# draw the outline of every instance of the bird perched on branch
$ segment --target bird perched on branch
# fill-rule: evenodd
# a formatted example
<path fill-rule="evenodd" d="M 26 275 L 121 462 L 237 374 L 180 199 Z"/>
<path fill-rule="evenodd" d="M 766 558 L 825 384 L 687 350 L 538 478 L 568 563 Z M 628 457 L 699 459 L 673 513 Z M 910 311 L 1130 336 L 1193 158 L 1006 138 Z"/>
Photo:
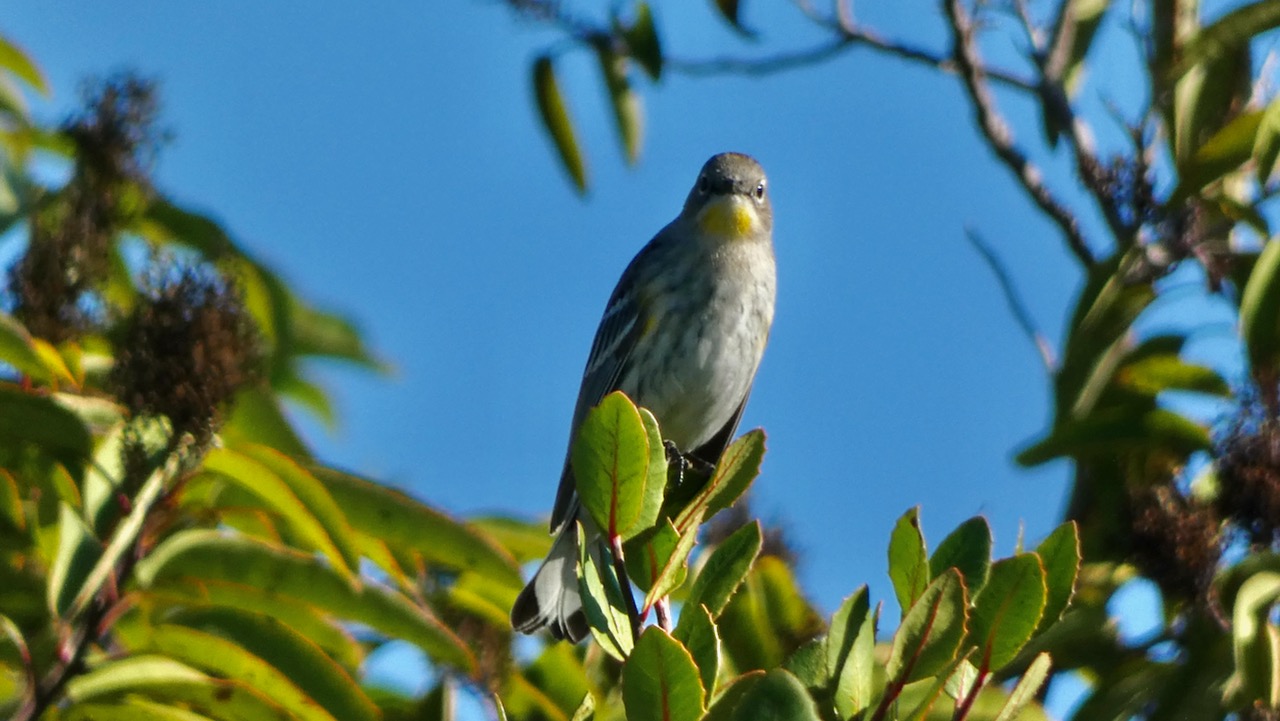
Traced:
<path fill-rule="evenodd" d="M 732 438 L 744 408 L 769 335 L 775 308 L 776 271 L 772 240 L 772 211 L 767 179 L 761 166 L 751 156 L 724 152 L 709 159 L 699 173 L 679 215 L 661 231 L 632 259 L 611 295 L 593 341 L 574 412 L 569 439 L 570 452 L 585 415 L 607 395 L 618 389 L 655 415 L 665 441 L 699 461 L 714 465 Z M 580 640 L 589 632 L 580 597 L 577 569 L 580 543 L 601 544 L 600 531 L 584 517 L 584 538 L 578 538 L 579 501 L 568 453 L 551 517 L 551 532 L 558 535 L 546 559 L 517 599 L 510 614 L 514 629 L 528 634 L 546 627 L 557 639 Z"/>

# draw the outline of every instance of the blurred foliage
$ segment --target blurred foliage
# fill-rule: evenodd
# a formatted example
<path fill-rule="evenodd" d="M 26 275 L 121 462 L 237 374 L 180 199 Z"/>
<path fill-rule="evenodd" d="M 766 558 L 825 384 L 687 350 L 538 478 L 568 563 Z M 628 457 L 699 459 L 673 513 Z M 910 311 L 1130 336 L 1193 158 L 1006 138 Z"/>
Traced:
<path fill-rule="evenodd" d="M 1202 4 L 1196 0 L 1060 0 L 1051 3 L 938 1 L 947 40 L 936 48 L 895 40 L 891 28 L 873 28 L 858 20 L 848 0 L 793 3 L 796 14 L 820 39 L 814 46 L 786 48 L 752 17 L 755 2 L 711 2 L 711 7 L 742 42 L 738 56 L 695 57 L 700 48 L 669 47 L 661 16 L 645 2 L 612 3 L 606 9 L 537 0 L 507 0 L 511 11 L 558 30 L 562 38 L 542 60 L 552 82 L 551 59 L 606 47 L 614 61 L 600 84 L 636 127 L 642 88 L 659 88 L 663 76 L 753 76 L 806 67 L 859 47 L 957 77 L 983 141 L 1024 194 L 1051 222 L 1080 270 L 1080 282 L 1062 339 L 1055 343 L 1037 329 L 1000 257 L 972 232 L 971 238 L 997 275 L 1019 322 L 1041 353 L 1050 382 L 1053 412 L 1047 430 L 1015 456 L 1026 467 L 1066 460 L 1073 471 L 1066 521 L 1075 522 L 1084 563 L 1074 604 L 1063 619 L 1017 649 L 989 646 L 994 660 L 1017 656 L 997 679 L 1075 676 L 1089 687 L 1072 714 L 1076 719 L 1272 719 L 1280 717 L 1280 627 L 1276 623 L 1280 512 L 1280 244 L 1273 239 L 1280 154 L 1280 102 L 1275 41 L 1280 5 L 1273 0 Z M 890 572 L 898 600 L 907 609 L 927 598 L 939 608 L 967 604 L 966 642 L 983 637 L 990 625 L 983 596 L 997 577 L 1010 584 L 1031 568 L 1020 556 L 983 567 L 940 546 L 932 560 L 911 543 L 915 519 L 908 517 L 895 530 Z M 1157 629 L 1141 640 L 1119 638 L 1110 602 L 1120 588 L 1138 576 L 1151 580 L 1161 596 Z M 1188 340 L 1206 329 L 1182 312 L 1197 304 L 1229 310 L 1235 321 L 1234 348 L 1207 365 L 1187 356 Z M 574 99 L 561 97 L 557 116 L 541 118 L 562 159 L 585 164 L 568 110 Z M 950 674 L 944 692 L 973 677 L 961 648 L 930 670 Z M 1017 129 L 1000 112 L 1005 102 L 1038 109 L 1038 124 Z M 1068 159 L 1075 187 L 1059 189 L 1039 166 Z M 743 644 L 763 665 L 780 657 L 765 644 Z M 1058 609 L 1051 579 L 1046 597 L 1028 596 L 1018 602 Z M 1130 68 L 1100 67 L 1103 42 L 1107 58 L 1138 58 Z M 1013 641 L 1023 634 L 1002 621 L 995 627 Z M 1040 551 L 1043 560 L 1062 552 L 1060 539 Z M 631 156 L 635 131 L 623 131 L 622 144 Z M 1160 332 L 1142 332 L 1161 313 Z M 964 584 L 944 581 L 951 566 Z M 836 696 L 837 707 L 848 711 L 849 697 Z M 983 59 L 988 46 L 1002 62 Z M 1044 561 L 1046 579 L 1057 563 Z"/>
<path fill-rule="evenodd" d="M 19 251 L 5 278 L 0 325 L 0 714 L 17 719 L 454 719 L 459 695 L 477 698 L 496 719 L 669 719 L 1042 719 L 1045 688 L 1065 672 L 1089 683 L 1075 719 L 1267 719 L 1280 707 L 1280 548 L 1280 251 L 1267 239 L 1280 145 L 1280 109 L 1256 40 L 1280 23 L 1276 2 L 1243 3 L 1210 19 L 1191 1 L 1063 0 L 1050 8 L 943 2 L 952 45 L 940 53 L 896 43 L 858 24 L 843 0 L 825 11 L 803 2 L 796 8 L 830 38 L 797 53 L 699 62 L 673 56 L 647 3 L 615 3 L 600 22 L 539 0 L 507 0 L 515 11 L 561 28 L 569 39 L 532 63 L 539 115 L 577 188 L 588 187 L 587 164 L 554 69 L 561 53 L 578 46 L 596 56 L 627 160 L 642 156 L 642 100 L 633 75 L 775 72 L 863 46 L 959 75 L 983 137 L 1033 203 L 1052 220 L 1081 269 L 1081 284 L 1059 352 L 1020 316 L 1045 356 L 1055 408 L 1048 430 L 1017 455 L 1028 466 L 1067 458 L 1075 472 L 1066 522 L 1036 546 L 996 559 L 985 519 L 967 520 L 929 551 L 915 508 L 900 517 L 888 542 L 889 576 L 899 614 L 891 624 L 864 585 L 826 619 L 799 588 L 785 543 L 741 510 L 766 450 L 763 431 L 744 433 L 709 472 L 668 466 L 659 421 L 616 394 L 590 415 L 572 455 L 584 508 L 614 543 L 612 558 L 583 557 L 580 578 L 594 639 L 579 647 L 542 640 L 516 648 L 506 615 L 521 585 L 520 564 L 544 554 L 550 542 L 540 526 L 502 517 L 461 519 L 355 473 L 325 466 L 292 426 L 285 404 L 333 421 L 326 391 L 307 372 L 315 357 L 381 369 L 351 321 L 311 306 L 213 220 L 151 184 L 149 170 L 164 141 L 154 85 L 126 75 L 91 84 L 80 112 L 56 127 L 34 122 L 27 100 L 50 92 L 35 61 L 0 37 L 0 228 Z M 1183 357 L 1191 327 L 1144 335 L 1134 325 L 1171 300 L 1169 276 L 1184 267 L 1203 281 L 1203 294 L 1234 309 L 1248 377 L 1232 387 L 1218 370 Z M 1139 117 L 1079 115 L 1100 26 L 1124 22 L 1145 61 L 1146 105 Z M 1040 105 L 1039 153 L 1071 153 L 1088 209 L 1063 201 L 1013 138 L 996 102 L 1010 92 Z M 1144 640 L 1121 639 L 1110 611 L 1115 592 L 1138 575 L 1156 582 L 1163 604 L 1160 630 Z M 371 684 L 364 660 L 392 641 L 419 649 L 431 671 L 420 696 Z M 1028 51 L 1013 71 L 983 64 L 982 38 L 1012 31 Z M 1175 402 L 1181 393 L 1219 398 L 1234 413 L 1216 434 Z M 714 2 L 730 29 L 753 47 L 767 46 L 767 29 L 750 22 L 751 3 Z M 1089 126 L 1117 124 L 1129 144 L 1100 157 Z M 65 168 L 57 184 L 32 171 L 36 162 Z M 1083 213 L 1096 213 L 1105 227 L 1086 232 Z"/>

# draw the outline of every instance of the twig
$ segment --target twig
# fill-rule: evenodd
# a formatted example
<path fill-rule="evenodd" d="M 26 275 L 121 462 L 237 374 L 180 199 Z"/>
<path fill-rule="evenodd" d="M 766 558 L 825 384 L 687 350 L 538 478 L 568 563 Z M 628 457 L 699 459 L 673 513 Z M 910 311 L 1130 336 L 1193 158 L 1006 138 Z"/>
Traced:
<path fill-rule="evenodd" d="M 988 144 L 999 159 L 1015 176 L 1036 205 L 1060 228 L 1072 253 L 1087 267 L 1093 266 L 1096 261 L 1074 214 L 1050 192 L 1044 182 L 1042 173 L 1015 145 L 1010 127 L 998 111 L 975 43 L 972 22 L 959 0 L 943 0 L 953 38 L 953 57 L 974 109 L 977 123 Z"/>
<path fill-rule="evenodd" d="M 627 606 L 627 612 L 630 619 L 633 643 L 639 639 L 642 618 L 639 609 L 636 604 L 625 566 L 625 562 L 621 537 L 617 535 L 612 535 L 609 539 L 611 554 L 615 573 L 618 578 L 623 598 Z"/>
<path fill-rule="evenodd" d="M 670 633 L 673 629 L 669 606 L 669 601 L 665 596 L 656 600 L 654 605 L 657 623 L 663 630 Z"/>
<path fill-rule="evenodd" d="M 1020 296 L 1007 268 L 991 247 L 971 228 L 966 228 L 965 233 L 968 240 L 974 247 L 996 277 L 1010 310 L 1019 326 L 1036 347 L 1046 370 L 1052 373 L 1055 369 L 1057 364 L 1054 351 L 1048 339 L 1036 326 L 1027 307 Z"/>
<path fill-rule="evenodd" d="M 920 48 L 888 40 L 862 28 L 844 26 L 837 21 L 830 21 L 837 34 L 835 38 L 811 48 L 756 58 L 725 57 L 697 60 L 669 57 L 665 59 L 666 67 L 683 74 L 698 77 L 730 74 L 734 75 L 767 76 L 823 62 L 856 47 L 866 47 L 902 59 L 952 73 L 960 71 L 959 65 L 951 58 Z M 994 82 L 1029 93 L 1037 92 L 1033 82 L 1009 72 L 992 68 L 983 68 L 983 74 Z"/>

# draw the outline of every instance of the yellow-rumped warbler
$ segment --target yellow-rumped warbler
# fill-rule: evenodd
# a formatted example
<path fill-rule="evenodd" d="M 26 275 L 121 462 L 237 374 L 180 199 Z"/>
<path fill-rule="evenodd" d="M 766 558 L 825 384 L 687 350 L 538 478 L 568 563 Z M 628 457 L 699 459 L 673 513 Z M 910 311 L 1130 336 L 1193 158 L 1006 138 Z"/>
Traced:
<path fill-rule="evenodd" d="M 632 260 L 614 289 L 597 330 L 587 362 L 571 426 L 569 449 L 588 411 L 616 389 L 655 414 L 665 440 L 706 463 L 715 463 L 731 440 L 741 416 L 770 331 L 775 307 L 776 272 L 772 241 L 772 213 L 765 172 L 755 160 L 741 153 L 718 154 L 705 163 L 678 217 L 658 233 Z M 559 534 L 546 560 L 518 597 L 510 614 L 514 629 L 528 634 L 545 627 L 557 638 L 579 641 L 588 631 L 577 580 L 579 506 L 572 469 L 567 455 L 551 519 L 551 532 Z M 583 543 L 599 543 L 598 530 L 586 522 Z"/>

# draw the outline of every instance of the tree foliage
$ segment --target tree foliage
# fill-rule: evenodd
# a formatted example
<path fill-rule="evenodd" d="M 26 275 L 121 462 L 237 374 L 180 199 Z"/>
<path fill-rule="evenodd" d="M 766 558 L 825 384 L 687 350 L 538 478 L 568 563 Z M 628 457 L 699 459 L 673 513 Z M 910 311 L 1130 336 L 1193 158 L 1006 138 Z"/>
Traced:
<path fill-rule="evenodd" d="M 1267 239 L 1280 143 L 1280 115 L 1253 57 L 1258 37 L 1280 24 L 1275 2 L 1242 3 L 1213 19 L 1185 0 L 1136 4 L 1067 0 L 1045 9 L 943 0 L 950 47 L 937 51 L 896 42 L 856 22 L 846 3 L 796 8 L 830 37 L 817 47 L 755 57 L 685 60 L 663 45 L 661 21 L 645 2 L 615 4 L 601 20 L 565 15 L 561 4 L 522 0 L 511 8 L 560 28 L 571 41 L 535 59 L 531 75 L 540 116 L 576 187 L 587 187 L 586 159 L 554 72 L 558 53 L 577 46 L 596 55 L 627 159 L 642 154 L 642 97 L 633 76 L 770 72 L 806 65 L 859 46 L 957 75 L 992 154 L 1055 228 L 1081 270 L 1081 285 L 1058 350 L 1033 326 L 997 256 L 974 235 L 1044 357 L 1055 406 L 1049 429 L 1017 456 L 1027 466 L 1068 458 L 1075 474 L 1066 522 L 1036 546 L 996 559 L 985 520 L 967 520 L 929 551 L 915 508 L 902 515 L 888 540 L 889 579 L 901 615 L 889 620 L 864 585 L 826 619 L 799 588 L 788 557 L 757 522 L 737 513 L 766 453 L 763 431 L 744 433 L 712 470 L 667 463 L 659 422 L 619 393 L 591 413 L 572 455 L 585 509 L 614 544 L 608 556 L 582 555 L 580 579 L 593 639 L 579 648 L 543 642 L 516 654 L 506 614 L 521 585 L 520 564 L 542 556 L 550 542 L 541 527 L 508 518 L 460 518 L 357 474 L 326 466 L 289 423 L 285 402 L 329 419 L 327 395 L 308 375 L 308 360 L 323 357 L 380 369 L 351 321 L 311 306 L 209 216 L 183 206 L 149 181 L 150 162 L 163 144 L 154 87 L 130 76 L 95 84 L 79 113 L 56 127 L 33 122 L 26 97 L 50 92 L 36 63 L 0 38 L 0 229 L 23 249 L 6 274 L 0 345 L 0 710 L 17 719 L 453 719 L 458 695 L 478 697 L 497 719 L 1043 719 L 1044 686 L 1069 671 L 1090 682 L 1078 719 L 1276 717 L 1280 655 L 1273 610 L 1280 599 L 1280 254 Z M 1183 358 L 1188 329 L 1145 336 L 1134 325 L 1167 301 L 1166 277 L 1185 266 L 1236 312 L 1248 379 L 1232 388 L 1218 371 Z M 1095 41 L 1103 24 L 1124 22 L 1145 64 L 1146 98 L 1138 115 L 1085 115 Z M 1140 643 L 1118 637 L 1107 605 L 1124 582 L 1141 574 L 1157 583 L 1165 606 L 1161 632 Z M 364 659 L 390 641 L 414 645 L 431 662 L 432 684 L 420 697 L 375 686 L 364 676 Z M 1237 411 L 1217 435 L 1170 400 L 1178 392 L 1226 398 Z M 1016 68 L 989 66 L 981 52 L 985 34 L 1017 32 L 1028 52 Z M 1005 93 L 1033 100 L 1042 126 L 1016 136 L 998 108 Z M 1054 189 L 1036 161 L 1056 152 L 1071 157 L 1083 195 Z M 734 32 L 764 48 L 768 31 L 750 23 L 751 3 L 714 3 Z M 1104 152 L 1091 139 L 1100 122 L 1120 127 L 1123 143 Z M 66 180 L 52 186 L 31 170 L 36 161 L 62 163 Z"/>

